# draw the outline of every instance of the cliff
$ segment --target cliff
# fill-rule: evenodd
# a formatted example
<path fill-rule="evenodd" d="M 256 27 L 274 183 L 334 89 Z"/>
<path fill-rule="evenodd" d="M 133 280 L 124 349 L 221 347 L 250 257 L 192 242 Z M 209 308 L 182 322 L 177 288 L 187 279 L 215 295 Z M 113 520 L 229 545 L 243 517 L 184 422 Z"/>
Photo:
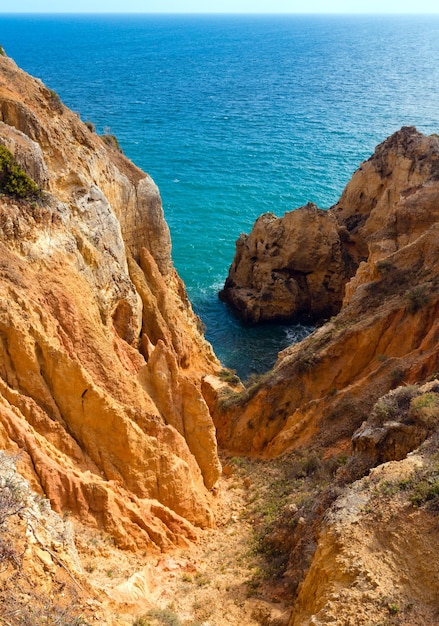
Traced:
<path fill-rule="evenodd" d="M 0 55 L 0 614 L 5 623 L 87 623 L 81 618 L 109 625 L 151 622 L 181 623 L 173 609 L 184 615 L 185 623 L 215 623 L 219 626 L 400 623 L 437 623 L 437 511 L 439 504 L 437 437 L 439 413 L 438 274 L 439 140 L 405 127 L 384 142 L 354 175 L 336 206 L 325 212 L 310 204 L 280 218 L 261 216 L 250 235 L 241 237 L 228 285 L 246 320 L 332 317 L 304 341 L 281 352 L 274 368 L 247 388 L 231 386 L 205 339 L 171 260 L 171 245 L 158 191 L 152 180 L 124 157 L 113 137 L 99 137 L 40 82 L 21 72 L 11 60 Z M 229 453 L 222 477 L 215 430 L 221 447 Z"/>
<path fill-rule="evenodd" d="M 3 193 L 0 198 L 0 448 L 21 453 L 19 466 L 34 490 L 46 496 L 57 513 L 70 512 L 84 523 L 106 531 L 121 548 L 157 550 L 195 538 L 196 526 L 207 527 L 214 524 L 210 492 L 220 473 L 214 427 L 200 389 L 200 375 L 217 370 L 218 362 L 198 330 L 199 326 L 171 260 L 171 244 L 158 190 L 152 180 L 123 156 L 112 140 L 97 136 L 46 87 L 17 68 L 12 60 L 0 55 L 0 144 L 8 150 L 2 153 Z M 20 193 L 16 186 L 6 187 L 7 159 L 12 155 L 18 168 L 34 181 L 41 192 Z"/>
<path fill-rule="evenodd" d="M 360 167 L 327 218 L 342 235 L 338 245 L 350 268 L 358 267 L 354 276 L 343 285 L 344 296 L 340 312 L 302 342 L 283 351 L 273 369 L 244 392 L 236 393 L 205 390 L 214 411 L 220 445 L 233 451 L 271 456 L 315 442 L 327 449 L 343 444 L 349 447 L 351 435 L 368 415 L 376 400 L 393 388 L 404 383 L 422 382 L 438 370 L 437 326 L 438 300 L 437 246 L 439 182 L 437 166 L 439 155 L 438 137 L 425 137 L 412 128 L 403 128 L 378 147 L 373 156 Z M 316 232 L 301 230 L 302 246 L 305 250 Z M 316 209 L 308 206 L 306 224 L 318 214 Z"/>
<path fill-rule="evenodd" d="M 276 311 L 276 297 L 263 297 L 267 290 L 279 298 L 280 318 L 286 309 L 284 291 L 276 292 L 280 280 L 312 291 L 303 299 L 298 288 L 289 289 L 296 297 L 290 308 L 301 302 L 313 307 L 310 315 L 320 319 L 329 313 L 328 301 L 337 314 L 300 343 L 281 352 L 275 367 L 243 390 L 230 390 L 209 377 L 203 382 L 217 429 L 219 443 L 231 453 L 283 460 L 284 465 L 303 463 L 287 475 L 291 490 L 260 539 L 269 564 L 280 563 L 282 585 L 289 588 L 292 610 L 289 626 L 316 624 L 433 624 L 437 623 L 436 582 L 439 565 L 435 556 L 438 538 L 435 520 L 438 503 L 437 466 L 438 398 L 437 394 L 439 283 L 437 250 L 439 191 L 439 138 L 424 136 L 413 128 L 403 128 L 378 146 L 371 158 L 360 166 L 335 206 L 325 214 L 310 204 L 283 218 L 260 217 L 252 233 L 238 242 L 237 255 L 228 277 L 248 272 L 241 294 L 248 290 L 244 308 L 254 322 Z M 289 237 L 294 251 L 287 263 L 291 273 L 276 270 L 287 259 Z M 313 283 L 323 267 L 332 268 L 327 277 Z M 320 237 L 327 227 L 332 236 Z M 298 279 L 298 266 L 306 275 Z M 252 288 L 260 279 L 259 291 Z"/>

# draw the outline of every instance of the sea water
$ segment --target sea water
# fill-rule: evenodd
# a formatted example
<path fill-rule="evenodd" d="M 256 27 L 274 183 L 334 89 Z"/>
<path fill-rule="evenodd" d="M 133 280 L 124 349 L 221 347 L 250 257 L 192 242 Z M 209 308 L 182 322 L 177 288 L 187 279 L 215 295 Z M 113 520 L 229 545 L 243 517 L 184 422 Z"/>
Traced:
<path fill-rule="evenodd" d="M 430 16 L 290 16 L 48 15 L 4 15 L 0 17 L 0 43 L 18 65 L 56 90 L 66 105 L 96 126 L 97 133 L 109 132 L 116 135 L 125 154 L 153 177 L 160 189 L 173 243 L 173 260 L 186 285 L 194 307 L 206 326 L 206 335 L 225 366 L 234 368 L 244 377 L 271 367 L 279 350 L 308 334 L 309 328 L 293 325 L 242 326 L 216 295 L 223 284 L 234 255 L 235 242 L 241 232 L 249 232 L 256 218 L 267 210 L 279 216 L 310 201 L 325 209 L 334 204 L 360 162 L 372 154 L 375 146 L 403 125 L 414 125 L 425 134 L 439 132 L 439 17 Z"/>

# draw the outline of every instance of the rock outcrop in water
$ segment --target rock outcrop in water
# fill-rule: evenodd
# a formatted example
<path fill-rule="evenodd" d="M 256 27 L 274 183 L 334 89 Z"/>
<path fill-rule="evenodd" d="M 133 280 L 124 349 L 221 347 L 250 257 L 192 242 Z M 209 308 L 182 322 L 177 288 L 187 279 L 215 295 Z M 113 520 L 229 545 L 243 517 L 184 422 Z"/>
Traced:
<path fill-rule="evenodd" d="M 304 446 L 317 439 L 327 448 L 344 442 L 349 445 L 351 435 L 368 415 L 376 400 L 390 389 L 404 383 L 422 382 L 439 369 L 438 333 L 439 285 L 437 240 L 439 224 L 439 139 L 435 136 L 425 137 L 413 128 L 403 128 L 378 147 L 372 157 L 361 166 L 345 189 L 340 200 L 330 211 L 327 219 L 338 223 L 343 258 L 347 258 L 351 267 L 358 266 L 355 275 L 344 286 L 345 293 L 340 313 L 302 342 L 283 351 L 272 371 L 243 393 L 207 396 L 214 411 L 220 445 L 237 452 L 275 456 L 289 449 Z"/>
<path fill-rule="evenodd" d="M 265 321 L 289 321 L 297 319 L 308 322 L 334 315 L 340 308 L 344 291 L 344 286 L 349 277 L 350 265 L 344 258 L 337 222 L 334 216 L 311 203 L 287 214 L 282 218 L 276 218 L 272 213 L 265 214 L 257 219 L 250 235 L 241 235 L 236 244 L 236 254 L 224 287 L 219 295 L 244 321 L 254 323 Z"/>
<path fill-rule="evenodd" d="M 171 264 L 169 230 L 164 220 L 159 193 L 153 181 L 90 129 L 41 83 L 18 69 L 11 59 L 0 56 L 0 143 L 7 148 L 21 167 L 43 190 L 40 196 L 25 198 L 13 193 L 0 196 L 0 447 L 11 452 L 22 450 L 21 467 L 34 489 L 46 495 L 57 512 L 70 511 L 83 521 L 108 532 L 121 547 L 158 549 L 196 537 L 195 527 L 213 525 L 209 493 L 220 473 L 213 422 L 200 391 L 200 376 L 219 368 L 215 356 L 198 331 L 198 322 L 187 299 L 184 287 Z"/>
<path fill-rule="evenodd" d="M 437 217 L 434 209 L 436 189 L 434 183 L 438 180 L 437 137 L 424 137 L 413 128 L 405 127 L 378 147 L 373 157 L 361 165 L 346 188 L 338 203 L 327 211 L 319 210 L 315 205 L 309 204 L 286 214 L 282 219 L 268 213 L 258 218 L 250 235 L 242 235 L 238 241 L 236 254 L 220 297 L 230 305 L 240 317 L 249 322 L 272 321 L 301 319 L 321 321 L 339 313 L 346 290 L 348 299 L 367 266 L 381 258 L 385 257 L 416 239 L 423 230 L 435 223 Z M 356 279 L 347 285 L 355 274 Z"/>

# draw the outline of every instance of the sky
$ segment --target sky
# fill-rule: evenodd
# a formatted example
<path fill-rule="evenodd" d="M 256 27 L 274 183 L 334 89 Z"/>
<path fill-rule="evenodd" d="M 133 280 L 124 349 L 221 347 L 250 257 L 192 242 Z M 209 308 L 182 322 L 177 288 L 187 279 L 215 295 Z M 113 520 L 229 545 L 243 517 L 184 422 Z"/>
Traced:
<path fill-rule="evenodd" d="M 434 13 L 439 14 L 439 2 L 435 0 L 369 0 L 363 3 L 352 0 L 16 0 L 12 2 L 4 2 L 9 6 L 0 8 L 0 13 L 140 13 L 370 13 Z"/>

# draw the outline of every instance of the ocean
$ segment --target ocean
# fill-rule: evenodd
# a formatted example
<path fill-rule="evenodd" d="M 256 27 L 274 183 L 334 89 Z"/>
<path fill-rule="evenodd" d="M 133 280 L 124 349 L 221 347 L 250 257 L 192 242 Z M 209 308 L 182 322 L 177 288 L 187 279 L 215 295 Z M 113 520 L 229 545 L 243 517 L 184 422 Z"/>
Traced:
<path fill-rule="evenodd" d="M 241 376 L 263 372 L 274 363 L 279 350 L 307 335 L 309 329 L 299 325 L 243 326 L 218 299 L 217 292 L 222 287 L 234 255 L 235 242 L 241 232 L 249 232 L 256 218 L 267 210 L 279 216 L 310 201 L 325 209 L 335 203 L 360 162 L 371 155 L 376 145 L 404 125 L 413 125 L 426 134 L 439 132 L 439 16 L 316 16 L 88 15 L 0 15 L 0 44 L 18 65 L 56 90 L 66 105 L 96 126 L 97 132 L 115 133 L 125 154 L 152 176 L 161 191 L 165 215 L 171 230 L 174 262 L 184 281 L 194 307 L 206 326 L 206 335 L 224 365 L 236 369 Z"/>

